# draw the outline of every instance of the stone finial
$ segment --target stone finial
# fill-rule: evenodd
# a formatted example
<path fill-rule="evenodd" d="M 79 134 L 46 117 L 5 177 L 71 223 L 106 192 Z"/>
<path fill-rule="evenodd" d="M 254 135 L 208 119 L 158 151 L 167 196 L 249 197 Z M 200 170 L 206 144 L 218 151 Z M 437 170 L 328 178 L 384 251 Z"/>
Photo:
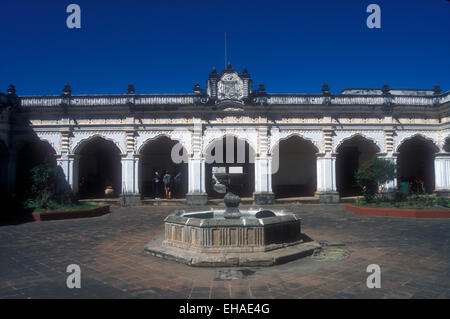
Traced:
<path fill-rule="evenodd" d="M 16 90 L 14 85 L 12 84 L 10 84 L 7 91 L 8 92 L 8 96 L 9 95 L 15 96 L 16 94 Z"/>
<path fill-rule="evenodd" d="M 209 76 L 211 78 L 216 78 L 217 76 L 217 72 L 215 67 L 213 67 Z"/>
<path fill-rule="evenodd" d="M 436 84 L 434 87 L 434 95 L 440 95 L 442 91 L 441 90 L 440 86 Z"/>
<path fill-rule="evenodd" d="M 250 78 L 250 76 L 248 72 L 247 68 L 244 67 L 241 75 L 242 78 Z"/>
<path fill-rule="evenodd" d="M 321 90 L 322 90 L 323 95 L 330 95 L 330 90 L 328 85 L 325 81 L 324 83 Z"/>
<path fill-rule="evenodd" d="M 263 82 L 260 82 L 258 89 L 259 94 L 260 93 L 264 93 L 265 91 L 266 90 Z"/>
<path fill-rule="evenodd" d="M 194 93 L 199 94 L 201 93 L 201 89 L 199 83 L 197 83 L 199 82 L 195 83 L 193 90 Z"/>
<path fill-rule="evenodd" d="M 72 91 L 70 86 L 67 82 L 63 89 L 63 95 L 66 96 L 71 96 Z"/>
<path fill-rule="evenodd" d="M 135 94 L 135 89 L 133 84 L 129 84 L 127 88 L 127 94 Z"/>
<path fill-rule="evenodd" d="M 228 62 L 226 68 L 228 70 L 232 70 L 232 66 L 230 62 Z"/>
<path fill-rule="evenodd" d="M 384 84 L 381 89 L 381 90 L 384 96 L 385 95 L 389 95 L 390 93 L 389 94 L 390 89 L 387 83 L 384 83 Z"/>

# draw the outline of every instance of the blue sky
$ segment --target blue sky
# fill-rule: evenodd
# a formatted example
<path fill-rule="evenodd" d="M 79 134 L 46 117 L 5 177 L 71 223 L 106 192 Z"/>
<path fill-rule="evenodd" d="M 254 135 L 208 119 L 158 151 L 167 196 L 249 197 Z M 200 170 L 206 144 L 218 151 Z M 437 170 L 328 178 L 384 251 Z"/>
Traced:
<path fill-rule="evenodd" d="M 2 0 L 0 17 L 0 91 L 5 92 L 10 83 L 14 83 L 20 95 L 60 94 L 65 83 L 69 81 L 74 94 L 114 94 L 125 93 L 128 83 L 134 83 L 137 93 L 191 93 L 195 81 L 203 87 L 213 65 L 220 71 L 224 66 L 224 32 L 228 33 L 229 59 L 237 71 L 246 66 L 256 86 L 263 81 L 269 93 L 319 93 L 324 80 L 328 83 L 333 94 L 350 87 L 381 87 L 385 81 L 394 88 L 431 88 L 438 83 L 444 92 L 450 90 L 450 2 L 444 0 L 422 1 L 393 0 L 389 1 L 333 0 L 278 1 L 186 0 L 118 0 L 112 1 L 58 0 Z M 66 24 L 66 8 L 71 2 L 81 6 L 81 29 L 67 29 Z M 368 29 L 366 8 L 371 2 L 381 6 L 381 29 Z"/>

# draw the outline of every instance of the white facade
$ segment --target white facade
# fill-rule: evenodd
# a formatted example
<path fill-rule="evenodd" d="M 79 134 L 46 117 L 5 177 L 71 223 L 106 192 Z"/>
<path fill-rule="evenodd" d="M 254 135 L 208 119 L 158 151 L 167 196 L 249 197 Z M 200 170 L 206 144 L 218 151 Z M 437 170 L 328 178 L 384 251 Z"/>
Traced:
<path fill-rule="evenodd" d="M 401 146 L 405 141 L 418 136 L 431 143 L 436 149 L 434 160 L 435 190 L 441 193 L 450 193 L 450 154 L 447 147 L 450 136 L 450 92 L 442 94 L 439 90 L 370 90 L 369 95 L 361 90 L 347 90 L 333 96 L 324 85 L 322 94 L 299 95 L 289 94 L 267 94 L 263 87 L 252 91 L 250 77 L 246 71 L 240 74 L 230 68 L 218 74 L 214 71 L 210 74 L 205 91 L 196 85 L 193 94 L 175 95 L 146 95 L 134 94 L 134 90 L 122 95 L 72 95 L 66 92 L 61 96 L 22 96 L 8 95 L 9 101 L 17 99 L 17 105 L 9 106 L 6 101 L 2 110 L 0 137 L 8 149 L 8 171 L 14 171 L 15 157 L 22 142 L 34 135 L 50 144 L 57 156 L 57 160 L 74 192 L 78 190 L 78 150 L 95 137 L 114 142 L 120 152 L 122 172 L 122 192 L 140 195 L 140 161 L 142 148 L 150 141 L 163 135 L 180 143 L 187 152 L 188 178 L 188 201 L 201 204 L 206 200 L 205 159 L 207 147 L 214 141 L 228 135 L 233 135 L 247 142 L 254 152 L 254 195 L 257 202 L 272 201 L 272 171 L 277 154 L 273 154 L 279 142 L 296 135 L 312 145 L 316 151 L 316 195 L 325 201 L 337 201 L 339 197 L 336 181 L 336 160 L 339 147 L 348 140 L 357 136 L 372 143 L 377 147 L 377 155 L 395 161 Z M 9 190 L 14 189 L 14 173 L 9 173 Z M 387 187 L 397 187 L 395 181 Z"/>

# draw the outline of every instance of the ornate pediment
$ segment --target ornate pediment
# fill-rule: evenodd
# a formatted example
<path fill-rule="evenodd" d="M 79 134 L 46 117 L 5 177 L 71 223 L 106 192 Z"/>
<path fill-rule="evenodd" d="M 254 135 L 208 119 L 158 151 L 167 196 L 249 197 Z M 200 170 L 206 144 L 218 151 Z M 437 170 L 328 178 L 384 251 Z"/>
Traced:
<path fill-rule="evenodd" d="M 217 86 L 218 98 L 219 101 L 224 100 L 242 100 L 244 97 L 244 85 L 242 80 L 239 76 L 237 72 L 227 73 L 223 74 L 218 82 Z"/>
<path fill-rule="evenodd" d="M 228 64 L 226 69 L 219 74 L 213 69 L 208 78 L 207 85 L 207 89 L 205 93 L 208 97 L 210 102 L 213 104 L 226 104 L 243 105 L 247 103 L 252 90 L 252 82 L 247 70 L 246 71 L 245 67 L 241 75 Z"/>

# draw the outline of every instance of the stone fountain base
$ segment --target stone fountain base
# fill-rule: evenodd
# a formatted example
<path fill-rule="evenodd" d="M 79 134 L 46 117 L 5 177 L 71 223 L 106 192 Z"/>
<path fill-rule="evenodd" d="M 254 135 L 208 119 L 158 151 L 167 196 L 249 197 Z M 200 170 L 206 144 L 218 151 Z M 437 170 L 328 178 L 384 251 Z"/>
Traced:
<path fill-rule="evenodd" d="M 145 246 L 145 252 L 157 257 L 186 264 L 190 266 L 205 267 L 242 267 L 271 266 L 288 262 L 294 260 L 312 255 L 316 249 L 321 247 L 320 244 L 314 241 L 306 242 L 300 242 L 273 250 L 268 251 L 250 252 L 244 252 L 240 253 L 236 252 L 229 253 L 221 252 L 210 252 L 206 253 L 193 250 L 188 250 L 176 247 L 163 245 L 164 236 L 160 235 Z"/>
<path fill-rule="evenodd" d="M 163 237 L 157 238 L 145 246 L 145 251 L 155 256 L 180 262 L 193 266 L 267 266 L 279 264 L 310 255 L 321 245 L 301 233 L 301 220 L 291 213 L 282 211 L 269 212 L 261 209 L 247 209 L 241 211 L 241 218 L 227 218 L 227 210 L 211 210 L 187 212 L 179 211 L 168 216 L 165 220 L 165 233 Z M 257 216 L 267 216 L 261 219 Z"/>

